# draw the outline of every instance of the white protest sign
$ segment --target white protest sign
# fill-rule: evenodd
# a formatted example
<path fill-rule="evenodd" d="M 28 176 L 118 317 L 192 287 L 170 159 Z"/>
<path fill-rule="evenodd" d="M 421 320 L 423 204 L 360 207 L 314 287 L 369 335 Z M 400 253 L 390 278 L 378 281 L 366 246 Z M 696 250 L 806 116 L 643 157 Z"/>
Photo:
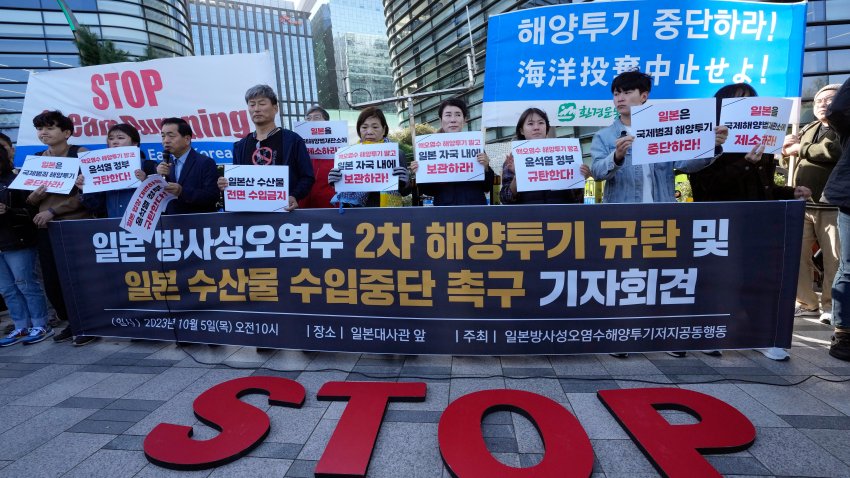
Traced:
<path fill-rule="evenodd" d="M 10 185 L 9 189 L 35 190 L 44 185 L 47 193 L 68 194 L 74 187 L 80 164 L 79 158 L 40 156 L 31 155 L 26 157 L 18 175 Z"/>
<path fill-rule="evenodd" d="M 380 143 L 376 144 L 358 144 L 339 149 L 335 155 L 334 166 L 342 171 L 342 179 L 334 185 L 337 192 L 355 192 L 394 191 L 398 189 L 398 177 L 392 174 L 394 168 L 399 165 L 399 151 L 397 143 Z"/>
<path fill-rule="evenodd" d="M 634 133 L 635 139 L 632 145 L 632 164 L 637 165 L 664 162 L 670 162 L 713 157 L 715 148 L 714 127 L 716 116 L 716 102 L 714 98 L 660 103 L 631 107 L 631 127 Z"/>
<path fill-rule="evenodd" d="M 764 97 L 742 97 L 740 98 L 723 98 L 721 109 L 720 123 L 728 127 L 730 131 L 727 142 L 723 146 L 724 152 L 750 152 L 757 145 L 765 144 L 764 154 L 774 154 L 781 150 L 789 121 L 794 100 L 784 98 Z"/>
<path fill-rule="evenodd" d="M 120 224 L 121 228 L 149 243 L 153 236 L 161 216 L 169 202 L 177 197 L 166 191 L 167 181 L 161 175 L 150 175 L 135 191 L 125 211 Z"/>
<path fill-rule="evenodd" d="M 511 143 L 516 175 L 517 188 L 518 192 L 544 190 L 584 189 L 585 179 L 580 173 L 580 167 L 583 163 L 580 143 L 577 138 L 558 138 L 556 139 L 547 139 L 516 141 Z"/>
<path fill-rule="evenodd" d="M 433 134 L 417 137 L 415 152 L 419 165 L 416 175 L 417 183 L 454 182 L 477 181 L 485 179 L 485 168 L 477 162 L 476 156 L 483 151 L 483 136 L 481 132 L 459 132 L 457 133 L 447 133 Z"/>
<path fill-rule="evenodd" d="M 193 148 L 221 163 L 231 163 L 233 143 L 249 134 L 254 128 L 249 116 L 244 96 L 246 90 L 257 84 L 276 85 L 274 65 L 270 52 L 264 53 L 164 58 L 140 62 L 117 63 L 32 73 L 29 77 L 22 115 L 28 121 L 45 110 L 60 110 L 71 119 L 74 127 L 69 143 L 93 149 L 103 148 L 109 128 L 118 123 L 128 123 L 141 133 L 141 148 L 150 160 L 162 160 L 160 125 L 163 118 L 178 117 L 186 119 L 193 131 Z M 19 158 L 43 148 L 31 123 L 29 127 L 20 128 L 16 153 Z"/>
<path fill-rule="evenodd" d="M 289 175 L 289 166 L 253 165 L 225 165 L 224 177 L 228 180 L 228 187 L 224 190 L 225 206 L 226 211 L 259 212 L 283 212 L 289 205 L 288 181 Z"/>
<path fill-rule="evenodd" d="M 337 150 L 342 147 L 347 146 L 349 141 L 348 134 L 348 124 L 344 121 L 323 121 L 321 122 L 300 122 L 295 124 L 292 130 L 304 139 L 310 158 L 316 160 L 333 160 Z"/>
<path fill-rule="evenodd" d="M 141 168 L 140 148 L 133 146 L 121 147 L 97 150 L 80 153 L 80 169 L 85 180 L 83 190 L 88 193 L 134 188 L 139 182 L 135 175 L 135 171 Z"/>

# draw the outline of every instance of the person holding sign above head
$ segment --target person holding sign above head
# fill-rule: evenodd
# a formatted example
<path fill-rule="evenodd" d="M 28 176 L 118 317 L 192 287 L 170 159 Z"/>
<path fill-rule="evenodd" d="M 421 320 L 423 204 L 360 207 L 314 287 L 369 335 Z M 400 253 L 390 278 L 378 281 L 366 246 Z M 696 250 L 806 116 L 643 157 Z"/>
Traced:
<path fill-rule="evenodd" d="M 299 201 L 299 208 L 332 208 L 331 200 L 335 193 L 333 187 L 329 184 L 327 179 L 330 171 L 333 167 L 333 159 L 323 159 L 311 158 L 312 165 L 315 181 L 310 190 L 307 196 Z M 330 120 L 330 116 L 328 112 L 319 106 L 314 106 L 306 112 L 305 119 L 308 122 L 321 122 Z"/>
<path fill-rule="evenodd" d="M 256 85 L 246 90 L 245 99 L 255 130 L 244 138 L 233 145 L 233 165 L 267 165 L 288 166 L 289 176 L 288 193 L 289 211 L 299 208 L 298 201 L 307 197 L 315 180 L 312 165 L 305 143 L 299 135 L 291 131 L 277 126 L 275 122 L 279 112 L 278 99 L 273 89 L 267 85 Z M 217 185 L 222 192 L 228 185 L 227 178 L 219 178 Z"/>
<path fill-rule="evenodd" d="M 217 212 L 216 204 L 219 198 L 219 190 L 216 184 L 218 174 L 216 164 L 211 158 L 195 151 L 191 144 L 193 133 L 191 126 L 182 118 L 166 118 L 161 125 L 161 133 L 163 149 L 163 161 L 156 167 L 156 173 L 162 175 L 168 183 L 166 190 L 177 198 L 169 203 L 164 214 L 183 214 Z"/>
<path fill-rule="evenodd" d="M 773 155 L 764 155 L 765 145 L 759 144 L 754 146 L 749 153 L 732 153 L 724 152 L 716 158 L 712 164 L 702 170 L 690 172 L 689 176 L 694 202 L 713 201 L 738 201 L 807 198 L 811 195 L 811 191 L 805 187 L 796 188 L 776 185 L 774 181 L 775 164 Z M 741 83 L 723 86 L 715 94 L 717 105 L 717 117 L 719 121 L 721 107 L 723 99 L 730 98 L 753 97 L 758 96 L 755 90 L 750 84 Z"/>
<path fill-rule="evenodd" d="M 495 174 L 489 165 L 490 161 L 488 156 L 483 150 L 476 156 L 475 160 L 484 167 L 484 176 L 482 180 L 461 182 L 423 183 L 418 184 L 419 193 L 433 197 L 434 206 L 462 205 L 487 205 L 487 199 L 485 193 L 492 192 Z M 459 98 L 452 98 L 443 101 L 440 105 L 438 111 L 441 125 L 439 133 L 457 133 L 463 131 L 469 115 L 468 108 L 465 102 Z M 415 160 L 410 163 L 410 170 L 415 175 L 419 168 L 419 161 Z"/>
<path fill-rule="evenodd" d="M 360 144 L 372 144 L 389 143 L 387 136 L 389 132 L 388 124 L 382 110 L 374 107 L 368 107 L 361 112 L 356 123 Z M 331 201 L 343 207 L 380 207 L 380 195 L 379 191 L 365 192 L 337 192 Z M 409 182 L 409 174 L 405 157 L 402 151 L 398 148 L 398 164 L 393 170 L 391 174 L 398 177 L 398 195 L 405 196 L 411 193 Z M 342 180 L 342 171 L 336 167 L 330 170 L 328 177 L 328 182 L 334 185 Z"/>
<path fill-rule="evenodd" d="M 48 222 L 70 219 L 83 219 L 92 217 L 90 213 L 79 200 L 79 191 L 75 188 L 68 194 L 46 193 L 46 188 L 43 185 L 27 196 L 27 203 L 38 207 L 39 213 L 33 217 L 33 222 L 38 228 L 38 249 L 45 291 L 60 320 L 68 321 L 68 315 L 47 227 Z M 35 154 L 44 157 L 77 157 L 78 153 L 88 149 L 67 143 L 74 129 L 73 122 L 59 111 L 46 111 L 33 118 L 33 124 L 36 129 L 39 140 L 49 148 Z M 74 336 L 70 325 L 54 336 L 54 341 L 59 342 L 69 340 Z M 74 345 L 84 345 L 93 341 L 94 337 L 77 336 L 74 340 Z"/>
<path fill-rule="evenodd" d="M 592 165 L 592 175 L 597 181 L 605 180 L 603 203 L 636 203 L 675 202 L 674 168 L 686 172 L 695 172 L 708 166 L 715 158 L 696 159 L 672 162 L 664 162 L 636 165 L 632 163 L 632 144 L 636 138 L 631 126 L 631 107 L 644 104 L 647 100 L 651 89 L 652 81 L 650 76 L 637 70 L 621 73 L 611 83 L 614 104 L 619 116 L 611 125 L 598 131 L 593 138 L 591 147 Z M 726 140 L 729 130 L 724 126 L 716 126 L 715 131 L 715 155 L 722 151 L 720 147 Z"/>
<path fill-rule="evenodd" d="M 85 182 L 84 177 L 81 173 L 77 178 L 76 183 L 77 188 L 82 192 L 81 199 L 86 208 L 98 215 L 110 218 L 119 218 L 124 215 L 124 211 L 133 195 L 134 189 L 124 189 L 85 194 Z M 131 146 L 140 147 L 140 135 L 137 129 L 128 124 L 123 123 L 112 126 L 107 132 L 107 148 L 114 148 Z M 155 174 L 157 165 L 155 161 L 146 159 L 143 152 L 139 152 L 142 156 L 142 168 L 134 170 L 134 175 L 139 182 L 144 181 L 148 175 Z"/>
<path fill-rule="evenodd" d="M 515 166 L 512 152 L 507 157 L 503 165 L 502 182 L 500 193 L 501 204 L 578 204 L 584 202 L 584 189 L 551 190 L 518 192 Z M 537 108 L 529 108 L 521 114 L 516 126 L 516 139 L 521 140 L 537 140 L 546 138 L 550 129 L 549 119 L 545 112 Z M 582 164 L 580 168 L 581 173 L 586 179 L 590 174 L 590 170 L 587 166 Z"/>

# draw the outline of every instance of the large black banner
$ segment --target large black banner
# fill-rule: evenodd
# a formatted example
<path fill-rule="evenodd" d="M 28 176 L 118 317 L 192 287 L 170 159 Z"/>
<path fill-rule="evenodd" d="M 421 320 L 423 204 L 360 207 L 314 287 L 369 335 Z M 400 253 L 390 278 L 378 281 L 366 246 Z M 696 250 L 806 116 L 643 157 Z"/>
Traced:
<path fill-rule="evenodd" d="M 804 206 L 800 200 L 717 204 L 581 205 L 415 208 L 371 208 L 338 210 L 298 210 L 292 213 L 220 213 L 164 217 L 151 244 L 120 230 L 116 219 L 51 222 L 50 232 L 72 321 L 78 334 L 314 350 L 417 354 L 560 354 L 790 346 Z"/>

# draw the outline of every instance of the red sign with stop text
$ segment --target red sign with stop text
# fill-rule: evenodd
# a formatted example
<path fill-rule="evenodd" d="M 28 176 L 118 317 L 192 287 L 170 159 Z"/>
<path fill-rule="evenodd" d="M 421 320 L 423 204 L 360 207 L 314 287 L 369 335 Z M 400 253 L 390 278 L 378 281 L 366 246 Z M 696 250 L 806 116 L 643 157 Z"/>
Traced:
<path fill-rule="evenodd" d="M 591 443 L 579 420 L 560 404 L 542 395 L 520 390 L 485 390 L 467 394 L 450 403 L 443 413 L 438 426 L 438 445 L 445 464 L 453 476 L 470 477 L 590 477 L 594 457 Z M 694 391 L 672 388 L 601 390 L 597 395 L 663 476 L 722 476 L 703 458 L 702 453 L 732 453 L 748 448 L 755 441 L 755 427 L 741 412 L 719 399 Z M 239 400 L 244 394 L 259 393 L 268 395 L 270 405 L 302 407 L 306 391 L 297 381 L 278 377 L 253 376 L 231 380 L 217 385 L 198 396 L 193 405 L 195 414 L 200 421 L 220 431 L 220 435 L 208 440 L 193 440 L 191 427 L 164 423 L 155 427 L 144 440 L 144 452 L 149 461 L 163 467 L 182 470 L 211 468 L 234 461 L 257 447 L 270 432 L 269 416 L 260 409 Z M 427 384 L 419 382 L 327 382 L 318 392 L 318 400 L 344 400 L 348 404 L 316 467 L 315 477 L 365 476 L 387 406 L 390 401 L 424 401 Z M 544 456 L 536 466 L 522 468 L 511 467 L 500 462 L 490 454 L 482 436 L 481 423 L 486 414 L 503 410 L 520 413 L 534 424 L 545 446 Z M 700 421 L 694 424 L 672 425 L 658 411 L 670 409 L 684 411 Z"/>

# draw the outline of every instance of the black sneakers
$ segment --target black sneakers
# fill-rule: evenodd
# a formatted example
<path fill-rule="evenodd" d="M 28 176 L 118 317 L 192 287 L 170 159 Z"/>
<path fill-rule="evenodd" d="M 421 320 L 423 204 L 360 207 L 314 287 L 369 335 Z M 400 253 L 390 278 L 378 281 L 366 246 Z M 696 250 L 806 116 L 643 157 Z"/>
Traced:
<path fill-rule="evenodd" d="M 71 339 L 73 334 L 69 326 L 64 328 L 64 329 L 53 337 L 54 342 L 58 343 L 66 341 Z"/>
<path fill-rule="evenodd" d="M 98 337 L 90 336 L 76 336 L 73 341 L 73 346 L 83 346 L 88 344 L 96 340 L 97 338 Z"/>
<path fill-rule="evenodd" d="M 829 349 L 829 355 L 835 358 L 845 361 L 850 361 L 850 330 L 844 329 L 836 329 L 832 339 L 832 343 Z"/>

